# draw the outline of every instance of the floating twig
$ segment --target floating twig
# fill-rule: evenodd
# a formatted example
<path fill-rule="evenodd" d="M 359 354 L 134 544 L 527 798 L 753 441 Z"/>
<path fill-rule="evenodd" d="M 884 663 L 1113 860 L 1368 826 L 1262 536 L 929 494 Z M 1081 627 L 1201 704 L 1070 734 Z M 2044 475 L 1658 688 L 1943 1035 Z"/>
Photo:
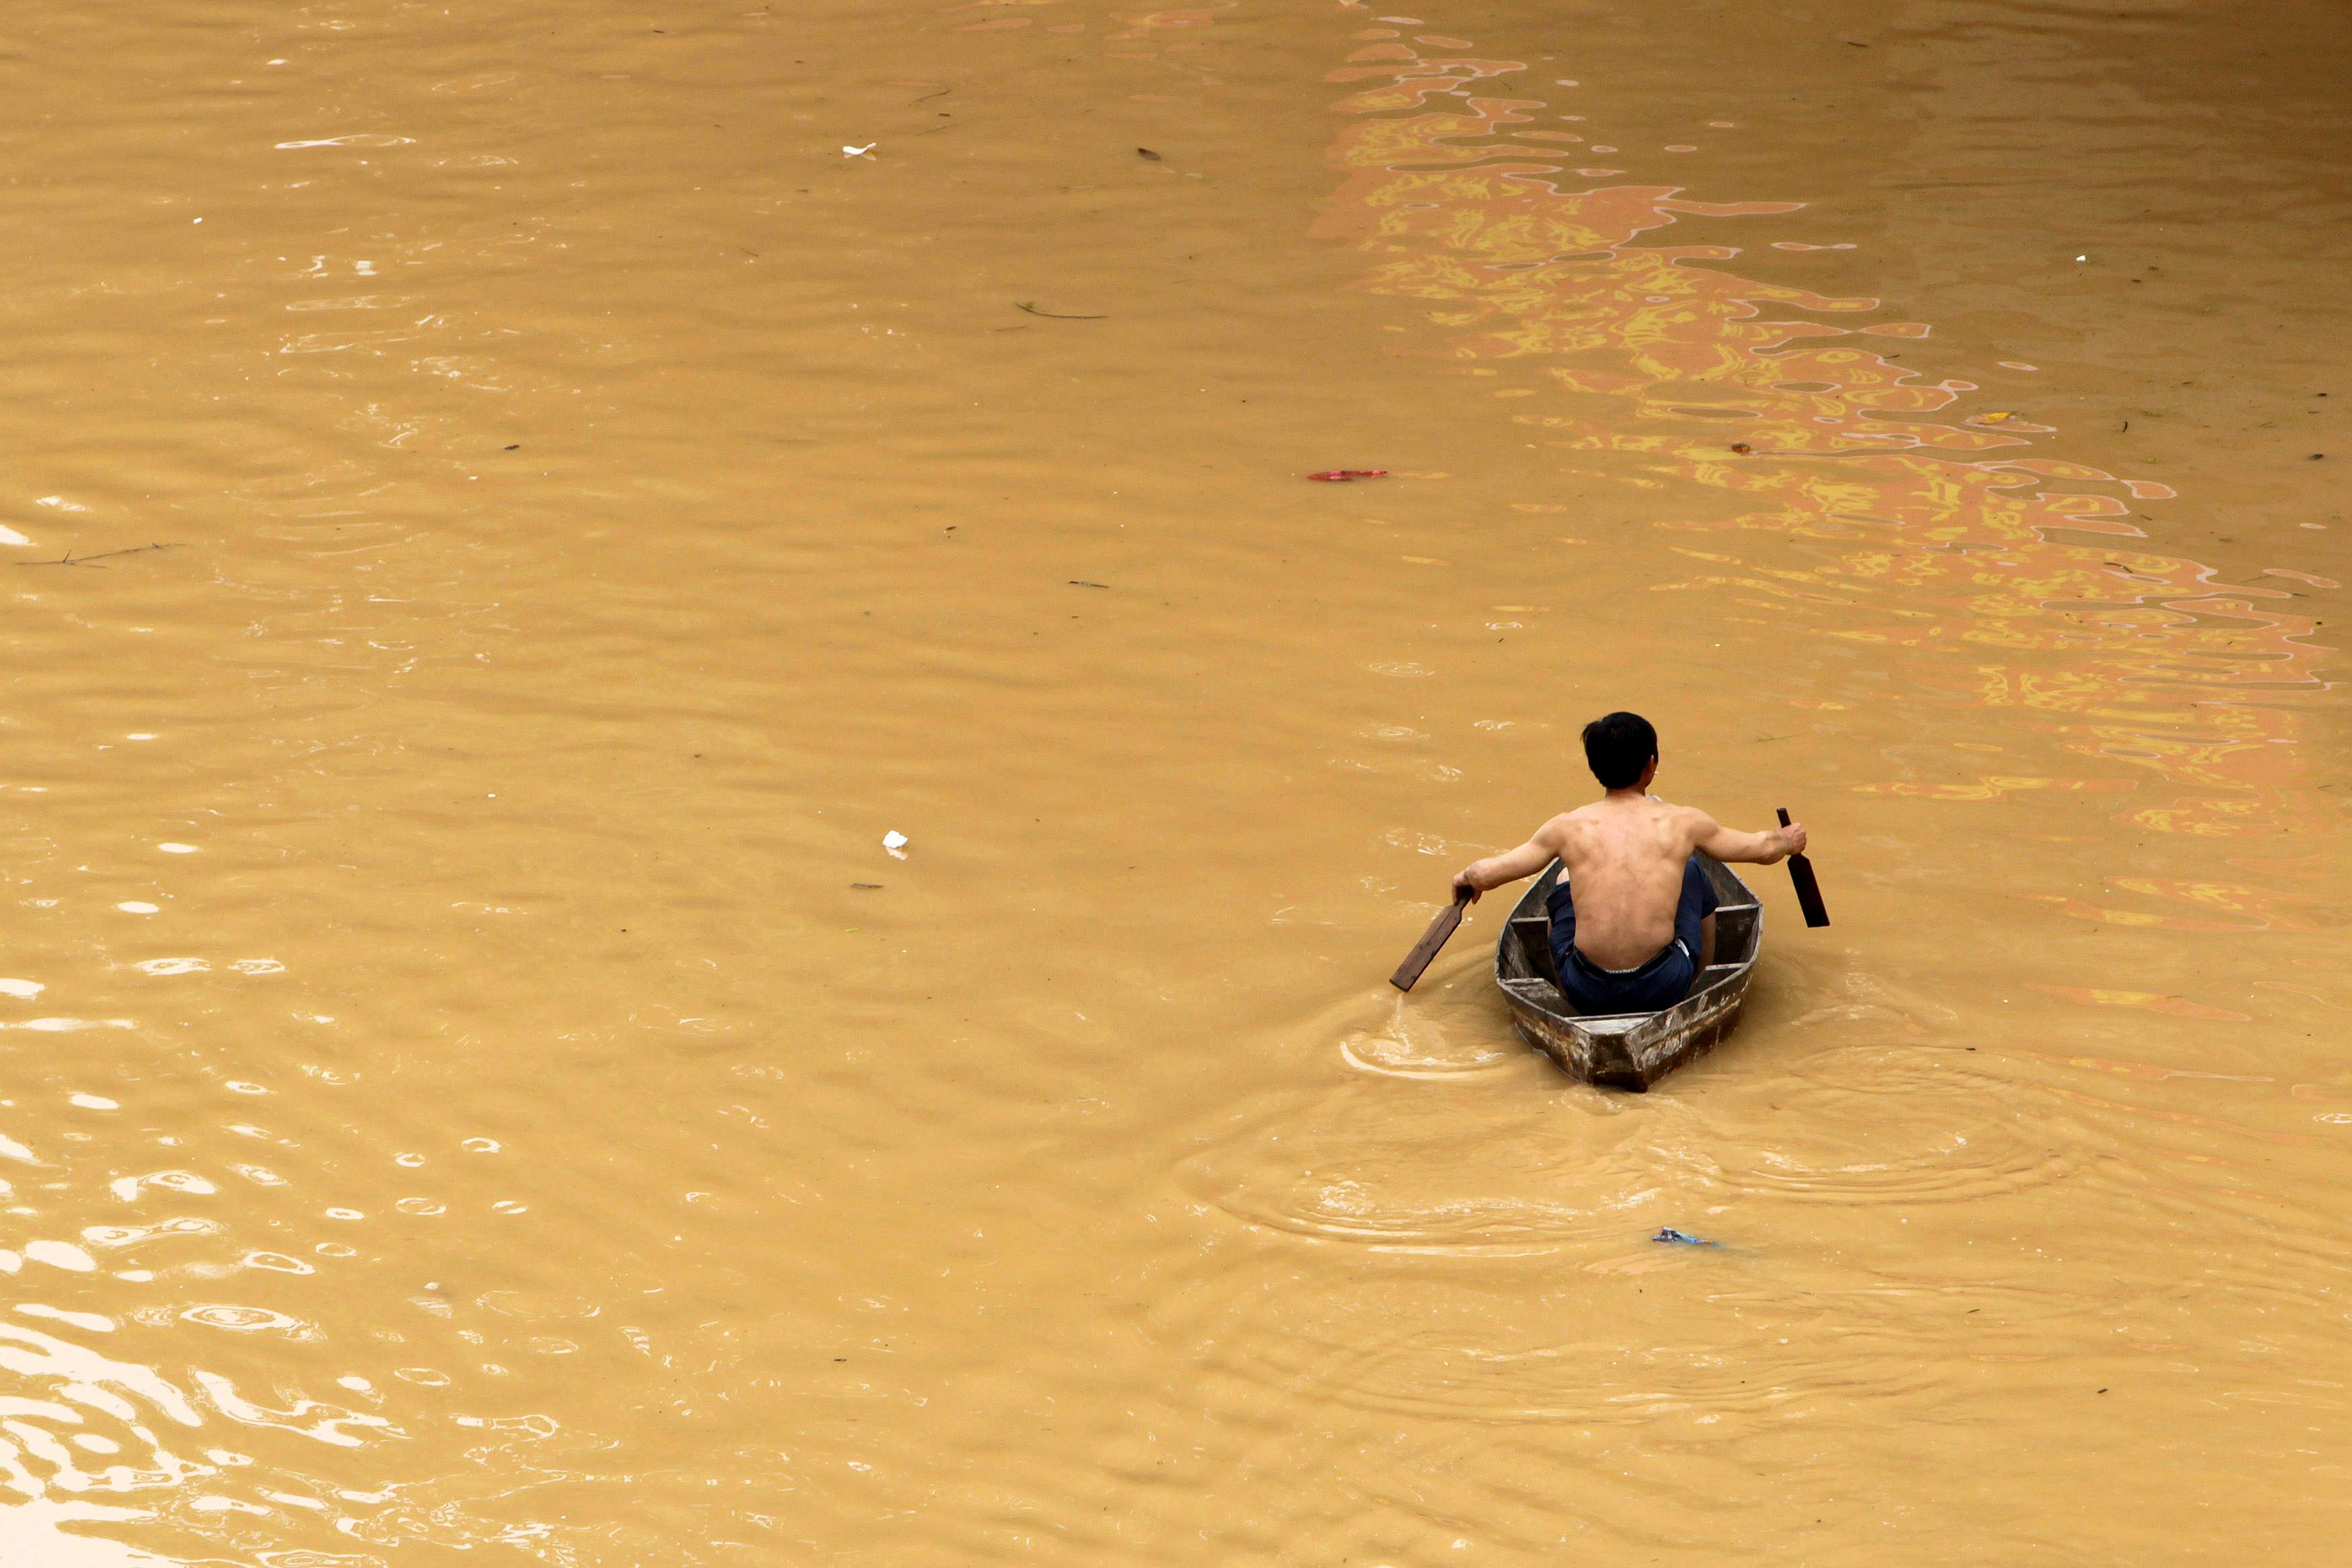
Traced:
<path fill-rule="evenodd" d="M 1080 580 L 1068 580 L 1069 585 L 1086 587 L 1097 589 L 1108 589 L 1110 585 Z"/>
<path fill-rule="evenodd" d="M 13 563 L 20 567 L 94 567 L 95 563 L 102 559 L 131 554 L 162 550 L 180 547 L 167 543 L 151 543 L 145 545 L 106 551 L 89 556 L 77 556 L 69 548 L 64 556 L 56 560 L 21 561 Z"/>
<path fill-rule="evenodd" d="M 1093 320 L 1109 319 L 1104 315 L 1076 315 L 1050 312 L 1039 309 L 1034 302 L 1014 301 L 1016 308 L 1034 316 L 1055 319 Z"/>

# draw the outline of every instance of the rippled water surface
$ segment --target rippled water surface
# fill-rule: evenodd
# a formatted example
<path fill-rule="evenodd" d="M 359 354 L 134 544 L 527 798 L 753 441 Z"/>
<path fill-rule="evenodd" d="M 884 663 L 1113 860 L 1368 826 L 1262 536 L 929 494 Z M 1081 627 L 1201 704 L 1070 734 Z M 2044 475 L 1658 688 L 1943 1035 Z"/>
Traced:
<path fill-rule="evenodd" d="M 0 1548 L 24 1564 L 762 1563 L 2335 1563 L 2352 1516 L 2352 1197 L 2341 636 L 2352 146 L 2341 8 L 1908 0 L 1765 13 L 1702 0 L 1382 15 L 1366 3 L 1135 11 L 1066 0 L 919 5 L 30 4 L 11 14 L 0 559 L 10 650 L 0 802 L 15 917 L 0 993 Z M 1574 730 L 1618 705 L 1659 720 L 1665 792 L 1748 825 L 1801 811 L 1838 923 L 1807 933 L 1776 871 L 1749 1013 L 1729 1044 L 1639 1098 L 1576 1086 L 1517 1042 L 1486 975 L 1498 904 L 1484 905 L 1409 1000 L 1381 984 L 1459 864 L 1587 794 Z"/>

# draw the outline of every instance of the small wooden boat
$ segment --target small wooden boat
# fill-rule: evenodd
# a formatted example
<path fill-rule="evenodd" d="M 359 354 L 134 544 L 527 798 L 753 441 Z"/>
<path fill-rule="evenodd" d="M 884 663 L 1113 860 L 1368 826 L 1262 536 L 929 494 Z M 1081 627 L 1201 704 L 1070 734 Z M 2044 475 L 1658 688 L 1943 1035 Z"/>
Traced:
<path fill-rule="evenodd" d="M 1558 987 L 1550 949 L 1548 900 L 1562 872 L 1555 860 L 1515 906 L 1497 945 L 1496 977 L 1522 1037 L 1575 1078 L 1604 1086 L 1642 1092 L 1675 1068 L 1709 1049 L 1731 1030 L 1741 1010 L 1760 943 L 1761 908 L 1754 893 L 1725 864 L 1702 855 L 1702 866 L 1719 900 L 1711 950 L 1686 998 L 1664 1011 L 1605 1016 L 1578 1014 Z"/>

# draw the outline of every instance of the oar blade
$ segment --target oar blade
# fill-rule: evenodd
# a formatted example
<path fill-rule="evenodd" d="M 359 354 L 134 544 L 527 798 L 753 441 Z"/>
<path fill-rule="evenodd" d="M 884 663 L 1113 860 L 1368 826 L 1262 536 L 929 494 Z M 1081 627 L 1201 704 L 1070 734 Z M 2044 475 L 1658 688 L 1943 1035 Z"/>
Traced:
<path fill-rule="evenodd" d="M 1390 983 L 1401 991 L 1409 992 L 1461 923 L 1469 903 L 1467 893 L 1457 893 L 1454 902 L 1435 916 L 1423 936 L 1391 977 Z"/>
<path fill-rule="evenodd" d="M 1793 887 L 1808 928 L 1826 927 L 1830 922 L 1814 872 L 1808 857 L 1800 852 L 1787 857 Z M 1790 817 L 1786 808 L 1778 810 L 1779 821 L 1783 827 L 1790 825 Z"/>

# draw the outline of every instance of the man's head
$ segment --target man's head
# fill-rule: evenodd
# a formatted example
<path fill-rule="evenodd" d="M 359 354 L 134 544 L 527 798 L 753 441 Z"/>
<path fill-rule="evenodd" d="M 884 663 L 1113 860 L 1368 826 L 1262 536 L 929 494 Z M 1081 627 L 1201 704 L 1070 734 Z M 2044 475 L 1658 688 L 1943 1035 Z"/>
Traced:
<path fill-rule="evenodd" d="M 1587 725 L 1581 734 L 1589 766 L 1604 788 L 1612 790 L 1642 786 L 1657 756 L 1657 736 L 1653 725 L 1636 714 L 1614 711 Z"/>

